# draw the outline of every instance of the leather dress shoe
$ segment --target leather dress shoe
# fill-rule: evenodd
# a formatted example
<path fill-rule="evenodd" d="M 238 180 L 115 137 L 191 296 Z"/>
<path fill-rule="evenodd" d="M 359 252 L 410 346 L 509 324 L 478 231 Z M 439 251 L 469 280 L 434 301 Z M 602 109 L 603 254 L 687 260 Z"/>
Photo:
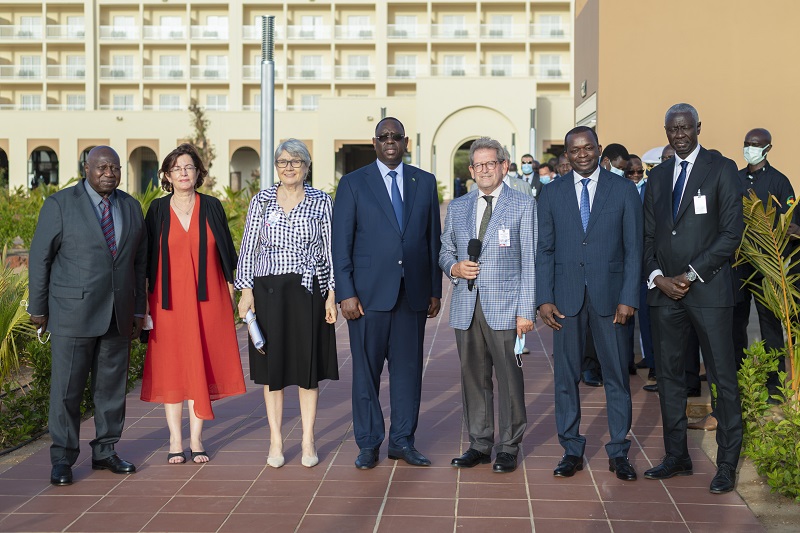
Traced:
<path fill-rule="evenodd" d="M 650 368 L 648 373 L 647 380 L 650 381 L 657 381 L 656 377 L 656 373 L 654 368 Z"/>
<path fill-rule="evenodd" d="M 626 481 L 632 481 L 637 479 L 637 475 L 632 465 L 627 457 L 617 457 L 609 459 L 609 471 L 615 472 L 618 479 Z"/>
<path fill-rule="evenodd" d="M 693 474 L 691 458 L 681 459 L 677 457 L 667 454 L 663 459 L 661 464 L 648 470 L 644 473 L 644 477 L 648 479 L 660 480 L 667 479 L 676 476 L 687 476 Z"/>
<path fill-rule="evenodd" d="M 736 472 L 735 467 L 727 463 L 720 463 L 718 467 L 717 472 L 710 485 L 710 492 L 714 494 L 721 494 L 729 492 L 734 489 L 736 478 Z"/>
<path fill-rule="evenodd" d="M 53 485 L 60 486 L 71 485 L 73 482 L 72 468 L 68 465 L 62 464 L 57 464 L 52 467 L 51 474 L 51 484 Z"/>
<path fill-rule="evenodd" d="M 649 384 L 642 386 L 643 390 L 650 392 L 658 392 L 658 386 L 655 382 L 654 384 Z"/>
<path fill-rule="evenodd" d="M 388 453 L 389 459 L 396 460 L 402 459 L 410 465 L 417 466 L 430 466 L 431 464 L 430 460 L 428 459 L 412 446 L 407 446 L 402 448 L 389 448 Z"/>
<path fill-rule="evenodd" d="M 648 364 L 646 363 L 645 359 L 641 359 L 637 364 L 636 362 L 636 368 L 639 369 L 649 368 Z"/>
<path fill-rule="evenodd" d="M 132 463 L 122 460 L 118 455 L 114 454 L 104 459 L 98 460 L 92 460 L 92 470 L 109 470 L 116 474 L 130 474 L 136 472 L 136 467 Z"/>
<path fill-rule="evenodd" d="M 379 456 L 379 448 L 361 448 L 358 456 L 355 462 L 355 466 L 359 469 L 369 469 L 373 468 L 377 465 Z"/>
<path fill-rule="evenodd" d="M 596 372 L 589 370 L 583 372 L 583 381 L 586 385 L 594 387 L 602 387 L 603 383 L 601 378 Z"/>
<path fill-rule="evenodd" d="M 701 393 L 700 389 L 688 388 L 686 392 L 687 397 L 700 397 Z"/>
<path fill-rule="evenodd" d="M 462 468 L 471 468 L 479 464 L 488 464 L 491 460 L 491 454 L 485 454 L 470 447 L 466 452 L 459 457 L 455 458 L 451 461 L 451 466 Z"/>
<path fill-rule="evenodd" d="M 553 473 L 555 477 L 569 477 L 574 476 L 575 472 L 583 469 L 583 459 L 584 458 L 572 455 L 564 455 L 559 463 Z"/>
<path fill-rule="evenodd" d="M 718 422 L 716 418 L 711 414 L 709 414 L 704 417 L 696 422 L 691 423 L 687 424 L 687 429 L 701 430 L 708 431 L 717 431 Z"/>
<path fill-rule="evenodd" d="M 517 457 L 507 452 L 498 452 L 493 468 L 494 473 L 509 473 L 515 471 L 517 467 Z"/>

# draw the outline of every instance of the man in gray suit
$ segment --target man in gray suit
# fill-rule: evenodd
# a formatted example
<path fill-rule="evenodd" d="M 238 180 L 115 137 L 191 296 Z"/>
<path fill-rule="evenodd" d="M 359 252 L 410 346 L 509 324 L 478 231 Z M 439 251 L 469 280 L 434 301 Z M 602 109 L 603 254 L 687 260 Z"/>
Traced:
<path fill-rule="evenodd" d="M 580 434 L 580 404 L 578 384 L 587 335 L 587 326 L 591 329 L 604 376 L 610 440 L 606 445 L 610 469 L 621 480 L 636 480 L 636 473 L 627 457 L 631 442 L 626 437 L 631 425 L 632 413 L 626 347 L 628 340 L 629 321 L 639 303 L 643 238 L 643 218 L 640 198 L 633 183 L 598 166 L 601 151 L 596 134 L 591 128 L 582 126 L 572 129 L 565 137 L 565 147 L 573 170 L 562 178 L 545 187 L 538 202 L 540 235 L 536 265 L 536 285 L 540 317 L 554 332 L 555 411 L 558 436 L 565 453 L 554 472 L 555 477 L 569 477 L 582 468 L 586 438 Z"/>
<path fill-rule="evenodd" d="M 85 166 L 86 179 L 47 198 L 41 210 L 30 250 L 28 313 L 41 332 L 51 331 L 52 365 L 49 422 L 49 430 L 53 441 L 50 452 L 52 465 L 51 484 L 68 485 L 72 483 L 72 467 L 79 455 L 80 404 L 89 373 L 95 409 L 96 438 L 92 442 L 92 469 L 106 469 L 122 474 L 133 473 L 136 466 L 117 457 L 114 448 L 123 430 L 130 340 L 139 336 L 146 308 L 145 273 L 147 254 L 147 239 L 140 203 L 127 194 L 117 190 L 121 176 L 120 160 L 116 152 L 108 146 L 97 146 L 89 152 Z"/>
<path fill-rule="evenodd" d="M 456 467 L 469 467 L 490 462 L 492 446 L 497 452 L 493 472 L 506 473 L 516 469 L 520 442 L 527 426 L 522 371 L 514 356 L 516 338 L 532 330 L 535 316 L 535 296 L 534 265 L 536 245 L 536 203 L 532 197 L 518 192 L 502 182 L 508 165 L 502 145 L 496 140 L 483 137 L 474 142 L 470 149 L 470 173 L 480 189 L 451 201 L 447 210 L 438 263 L 454 284 L 449 324 L 454 328 L 461 365 L 462 395 L 470 443 L 469 449 L 450 463 Z M 494 446 L 494 414 L 492 376 L 493 367 L 498 386 L 499 414 L 499 442 Z"/>

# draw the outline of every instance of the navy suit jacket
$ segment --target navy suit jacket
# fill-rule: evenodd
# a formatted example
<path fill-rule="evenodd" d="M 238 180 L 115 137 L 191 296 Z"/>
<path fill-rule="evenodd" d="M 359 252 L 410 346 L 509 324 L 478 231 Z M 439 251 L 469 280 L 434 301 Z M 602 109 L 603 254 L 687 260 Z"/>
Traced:
<path fill-rule="evenodd" d="M 539 237 L 536 267 L 537 304 L 552 303 L 566 316 L 577 316 L 584 303 L 584 295 L 587 290 L 593 306 L 601 316 L 613 316 L 619 303 L 638 309 L 641 276 L 643 221 L 641 200 L 633 182 L 601 168 L 586 232 L 583 231 L 572 171 L 544 188 L 538 201 Z"/>
<path fill-rule="evenodd" d="M 365 311 L 389 311 L 394 307 L 398 298 L 400 283 L 404 277 L 406 294 L 412 309 L 416 311 L 427 311 L 431 297 L 441 298 L 441 272 L 438 266 L 441 226 L 436 180 L 434 175 L 409 165 L 403 165 L 403 227 L 398 225 L 387 190 L 376 162 L 344 175 L 339 182 L 334 203 L 332 231 L 332 250 L 337 302 L 357 295 Z"/>

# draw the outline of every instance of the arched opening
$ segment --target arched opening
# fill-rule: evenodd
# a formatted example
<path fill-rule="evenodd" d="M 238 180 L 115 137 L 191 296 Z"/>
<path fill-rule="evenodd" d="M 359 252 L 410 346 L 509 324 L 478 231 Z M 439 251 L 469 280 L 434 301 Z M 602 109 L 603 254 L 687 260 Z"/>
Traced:
<path fill-rule="evenodd" d="M 232 155 L 229 167 L 230 175 L 230 186 L 232 190 L 237 191 L 248 186 L 252 181 L 258 181 L 260 168 L 260 159 L 257 152 L 253 148 L 247 147 L 241 147 L 234 151 Z"/>
<path fill-rule="evenodd" d="M 28 184 L 30 188 L 35 188 L 42 184 L 53 185 L 57 185 L 59 182 L 58 158 L 56 152 L 50 148 L 45 146 L 40 146 L 31 152 L 28 161 Z"/>
<path fill-rule="evenodd" d="M 474 182 L 469 171 L 469 150 L 475 139 L 463 143 L 455 152 L 453 158 L 453 162 L 454 190 L 454 199 L 469 192 L 471 187 Z"/>
<path fill-rule="evenodd" d="M 147 189 L 149 185 L 159 187 L 158 175 L 159 163 L 157 156 L 153 150 L 148 147 L 138 147 L 131 152 L 128 162 L 128 171 L 129 175 L 128 182 L 131 188 L 131 193 L 139 193 Z"/>
<path fill-rule="evenodd" d="M 8 157 L 5 151 L 0 147 L 0 188 L 9 188 L 9 166 Z"/>
<path fill-rule="evenodd" d="M 87 160 L 89 152 L 96 146 L 89 146 L 80 153 L 78 164 L 78 174 L 81 178 L 85 178 L 85 164 Z"/>

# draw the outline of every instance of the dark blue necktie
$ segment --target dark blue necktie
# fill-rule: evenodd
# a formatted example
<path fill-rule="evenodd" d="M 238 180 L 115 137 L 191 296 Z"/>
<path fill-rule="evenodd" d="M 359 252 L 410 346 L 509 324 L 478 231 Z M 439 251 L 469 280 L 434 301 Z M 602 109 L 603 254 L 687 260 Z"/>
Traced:
<path fill-rule="evenodd" d="M 402 230 L 403 212 L 403 203 L 399 188 L 397 181 L 397 172 L 393 170 L 387 173 L 392 178 L 391 195 L 392 206 L 399 226 Z"/>
<path fill-rule="evenodd" d="M 673 222 L 677 217 L 687 174 L 688 161 L 683 161 L 680 163 L 681 169 L 673 190 L 672 206 L 673 208 Z"/>
<path fill-rule="evenodd" d="M 587 186 L 590 180 L 589 178 L 584 178 L 580 180 L 583 186 L 581 194 L 580 209 L 581 220 L 584 231 L 585 232 L 587 228 L 590 215 L 590 204 L 588 188 Z"/>

